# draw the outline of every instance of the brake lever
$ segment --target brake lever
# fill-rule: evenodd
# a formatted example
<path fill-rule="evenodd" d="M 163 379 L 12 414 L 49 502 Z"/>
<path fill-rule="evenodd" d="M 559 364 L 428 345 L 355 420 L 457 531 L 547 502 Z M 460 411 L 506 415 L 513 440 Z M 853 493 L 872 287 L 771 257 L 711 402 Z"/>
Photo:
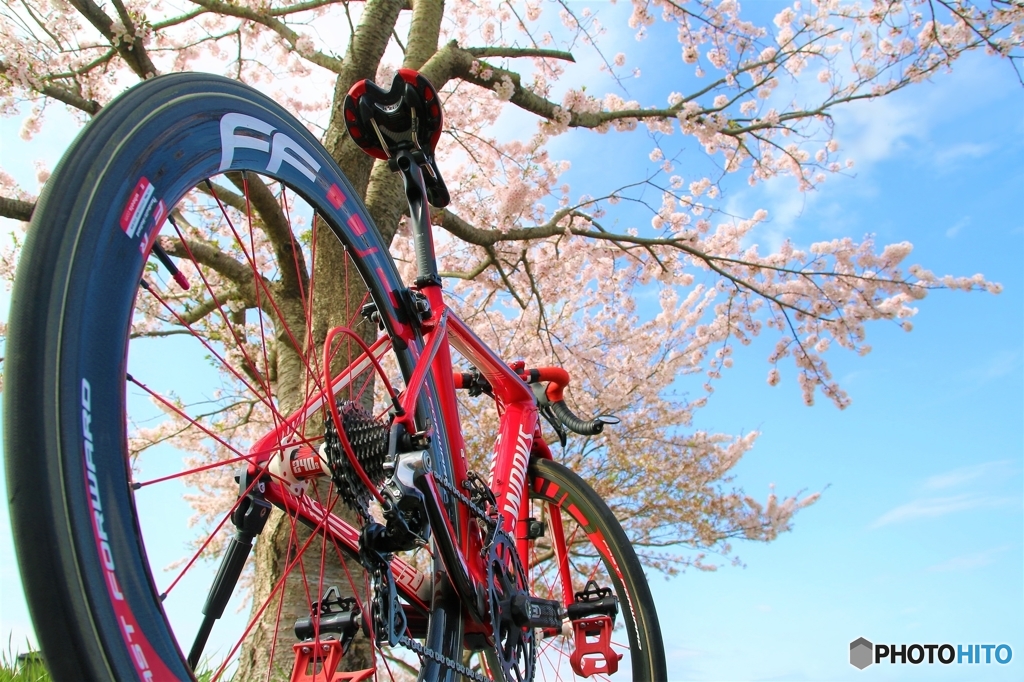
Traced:
<path fill-rule="evenodd" d="M 542 383 L 533 383 L 530 387 L 534 395 L 538 408 L 539 412 L 551 426 L 558 436 L 559 441 L 563 449 L 567 444 L 567 430 L 561 422 L 555 415 L 550 406 L 550 401 L 546 394 L 546 386 Z"/>

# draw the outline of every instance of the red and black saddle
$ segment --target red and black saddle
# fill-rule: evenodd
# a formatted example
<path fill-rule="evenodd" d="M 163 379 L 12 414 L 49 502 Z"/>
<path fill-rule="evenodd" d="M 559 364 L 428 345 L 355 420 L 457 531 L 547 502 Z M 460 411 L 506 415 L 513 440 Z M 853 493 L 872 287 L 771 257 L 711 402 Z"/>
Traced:
<path fill-rule="evenodd" d="M 428 201 L 436 207 L 445 207 L 450 201 L 450 196 L 438 170 L 434 156 L 434 150 L 441 134 L 443 116 L 437 91 L 425 77 L 412 69 L 400 69 L 396 74 L 389 89 L 385 90 L 368 79 L 361 80 L 351 87 L 343 103 L 343 111 L 347 128 L 354 142 L 369 155 L 382 160 L 388 160 L 400 150 L 409 150 L 423 155 L 424 176 Z"/>

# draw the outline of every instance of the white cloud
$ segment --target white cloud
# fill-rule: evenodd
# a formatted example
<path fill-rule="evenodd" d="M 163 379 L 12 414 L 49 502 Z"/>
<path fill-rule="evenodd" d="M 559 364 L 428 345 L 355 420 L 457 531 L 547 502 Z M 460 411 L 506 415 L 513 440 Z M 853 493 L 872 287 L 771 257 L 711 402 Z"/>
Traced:
<path fill-rule="evenodd" d="M 977 509 L 1007 507 L 1013 505 L 1021 506 L 1018 499 L 1007 497 L 997 497 L 981 494 L 960 494 L 949 496 L 917 499 L 888 511 L 877 519 L 871 526 L 873 528 L 922 519 L 936 518 L 959 512 Z"/>
<path fill-rule="evenodd" d="M 819 198 L 819 194 L 796 191 L 793 179 L 788 177 L 769 179 L 756 190 L 741 191 L 729 196 L 724 209 L 730 215 L 749 217 L 757 210 L 753 206 L 764 207 L 768 213 L 768 219 L 746 238 L 746 242 L 759 244 L 761 253 L 775 252 L 788 239 L 799 226 L 801 218 L 810 205 Z"/>
<path fill-rule="evenodd" d="M 930 490 L 939 490 L 962 486 L 968 483 L 981 479 L 1000 480 L 1013 473 L 1015 468 L 1012 460 L 998 460 L 955 469 L 941 474 L 934 475 L 925 480 L 924 487 Z"/>
<path fill-rule="evenodd" d="M 1019 372 L 1021 364 L 1021 350 L 1003 350 L 995 353 L 986 359 L 983 365 L 969 370 L 969 375 L 983 382 L 1003 377 L 1014 372 Z"/>
<path fill-rule="evenodd" d="M 937 164 L 942 166 L 953 165 L 957 161 L 964 158 L 970 158 L 972 159 L 984 157 L 993 151 L 993 147 L 989 145 L 973 143 L 967 143 L 955 144 L 939 151 L 935 154 L 935 160 Z"/>
<path fill-rule="evenodd" d="M 835 111 L 838 135 L 842 148 L 849 157 L 854 159 L 860 168 L 864 168 L 869 164 L 909 150 L 912 140 L 921 140 L 925 137 L 928 126 L 927 109 L 920 100 L 891 96 L 886 98 L 855 103 Z"/>
<path fill-rule="evenodd" d="M 905 504 L 896 507 L 881 515 L 871 524 L 872 528 L 924 519 L 932 519 L 970 510 L 1021 507 L 1021 497 L 994 494 L 993 488 L 1010 479 L 1018 476 L 1020 472 L 1016 462 L 1007 458 L 965 466 L 930 476 L 923 481 L 922 489 L 924 494 Z"/>
<path fill-rule="evenodd" d="M 957 556 L 944 562 L 928 567 L 928 572 L 953 572 L 968 571 L 990 565 L 997 561 L 998 555 L 1011 548 L 1011 545 L 1004 545 L 984 551 Z"/>
<path fill-rule="evenodd" d="M 953 225 L 947 229 L 945 233 L 948 238 L 954 238 L 962 229 L 970 224 L 971 220 L 969 216 L 965 216 L 959 220 Z"/>
<path fill-rule="evenodd" d="M 858 174 L 864 172 L 874 163 L 898 156 L 917 157 L 920 161 L 946 167 L 952 166 L 961 159 L 982 157 L 996 150 L 991 145 L 965 141 L 944 147 L 937 143 L 935 131 L 944 124 L 971 116 L 973 109 L 985 106 L 1003 92 L 990 65 L 979 55 L 970 55 L 958 61 L 951 75 L 882 98 L 857 102 L 833 110 L 837 134 L 843 151 L 856 161 Z"/>

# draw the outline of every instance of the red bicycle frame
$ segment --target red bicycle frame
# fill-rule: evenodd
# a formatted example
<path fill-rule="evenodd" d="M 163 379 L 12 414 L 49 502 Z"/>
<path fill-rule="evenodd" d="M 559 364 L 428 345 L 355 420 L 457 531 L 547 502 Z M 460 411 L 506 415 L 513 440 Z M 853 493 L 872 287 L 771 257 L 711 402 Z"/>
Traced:
<path fill-rule="evenodd" d="M 423 346 L 406 389 L 398 398 L 400 417 L 410 433 L 417 431 L 412 421 L 422 391 L 434 390 L 451 456 L 453 483 L 467 480 L 468 470 L 452 368 L 452 347 L 470 361 L 492 388 L 500 418 L 489 483 L 495 495 L 503 529 L 515 536 L 520 556 L 527 556 L 527 468 L 531 456 L 550 458 L 549 450 L 539 431 L 537 406 L 532 391 L 516 371 L 502 360 L 445 305 L 440 287 L 429 287 L 425 292 L 432 314 L 424 324 Z M 366 369 L 389 349 L 391 341 L 383 335 L 304 404 L 252 447 L 251 471 L 266 466 L 267 459 L 299 446 L 295 436 L 300 424 L 329 402 L 329 397 Z M 445 518 L 442 527 L 433 529 L 447 572 L 465 604 L 476 604 L 477 586 L 485 584 L 485 567 L 479 558 L 483 539 L 477 532 L 455 533 L 455 528 L 471 529 L 466 505 L 459 505 L 458 519 Z M 322 529 L 329 540 L 357 555 L 359 550 L 359 530 L 326 509 L 321 503 L 290 488 L 288 481 L 273 476 L 262 493 L 267 501 L 293 514 L 298 520 Z M 397 557 L 390 563 L 399 592 L 412 605 L 426 610 L 422 590 L 427 577 Z M 574 593 L 566 565 L 560 571 L 566 596 Z M 561 524 L 555 522 L 555 546 L 564 551 L 566 538 L 561 537 Z M 426 474 L 431 492 L 440 500 L 441 492 L 432 472 Z M 470 615 L 478 622 L 484 615 L 470 611 Z M 410 328 L 410 338 L 404 340 L 413 347 Z"/>
<path fill-rule="evenodd" d="M 405 184 L 416 250 L 418 295 L 426 302 L 426 315 L 418 315 L 418 330 L 408 323 L 387 319 L 391 336 L 384 334 L 370 347 L 348 329 L 329 331 L 325 345 L 324 368 L 331 368 L 331 341 L 336 334 L 345 334 L 362 348 L 362 355 L 336 375 L 326 376 L 319 390 L 302 407 L 255 444 L 251 451 L 250 475 L 277 454 L 302 447 L 301 426 L 314 412 L 327 406 L 338 430 L 342 430 L 333 398 L 335 391 L 372 365 L 383 379 L 378 360 L 390 349 L 389 343 L 403 343 L 411 350 L 415 362 L 402 395 L 391 395 L 395 418 L 411 435 L 419 429 L 413 420 L 423 391 L 432 391 L 442 414 L 429 416 L 431 423 L 444 426 L 433 435 L 433 448 L 447 448 L 452 467 L 447 484 L 457 486 L 469 477 L 452 367 L 452 347 L 465 357 L 490 385 L 500 417 L 489 484 L 497 502 L 500 527 L 515 538 L 520 557 L 527 557 L 527 469 L 531 456 L 550 458 L 550 452 L 539 431 L 537 401 L 522 377 L 491 350 L 446 306 L 437 269 L 423 175 L 417 161 L 408 151 L 398 151 L 392 167 L 400 170 Z M 448 576 L 473 622 L 480 624 L 488 618 L 481 597 L 486 580 L 485 563 L 479 559 L 484 540 L 476 525 L 470 523 L 468 507 L 457 504 L 457 518 L 450 518 L 441 502 L 443 494 L 433 472 L 427 471 L 425 489 L 432 498 L 426 504 L 434 539 Z M 358 555 L 359 531 L 301 492 L 296 476 L 274 477 L 263 492 L 266 500 L 327 533 L 330 540 Z M 390 564 L 400 594 L 411 604 L 426 608 L 420 591 L 426 579 L 416 570 L 396 557 Z M 381 499 L 344 437 L 346 455 L 370 492 Z M 559 399 L 569 376 L 562 370 L 553 370 L 544 378 L 555 379 L 548 394 Z M 570 600 L 573 590 L 564 553 L 559 559 L 563 593 Z M 301 458 L 303 473 L 325 474 L 330 472 L 313 461 L 311 452 Z M 566 548 L 560 524 L 555 524 L 555 547 Z"/>

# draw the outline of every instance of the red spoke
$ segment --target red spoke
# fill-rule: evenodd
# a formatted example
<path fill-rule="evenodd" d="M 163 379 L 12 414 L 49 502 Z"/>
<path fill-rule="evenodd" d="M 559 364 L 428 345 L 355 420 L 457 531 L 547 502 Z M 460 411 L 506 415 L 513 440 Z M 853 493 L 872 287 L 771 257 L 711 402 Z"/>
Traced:
<path fill-rule="evenodd" d="M 300 247 L 295 241 L 293 233 L 289 229 L 289 237 L 292 248 L 293 262 L 299 286 L 300 300 L 303 307 L 303 314 L 306 321 L 305 348 L 314 349 L 312 317 L 315 275 L 313 266 L 315 262 L 316 246 L 316 211 L 312 217 L 312 229 L 313 241 L 311 245 L 311 256 L 308 293 L 304 291 L 302 274 L 304 270 L 300 267 L 298 257 Z M 305 373 L 303 378 L 304 386 L 304 395 L 309 396 L 313 394 L 311 383 L 317 386 L 317 393 L 322 391 L 319 381 L 321 369 L 317 364 L 319 360 L 318 354 L 310 351 L 309 355 L 314 366 L 313 370 Z M 287 223 L 291 226 L 291 221 L 285 189 L 282 184 L 281 199 L 287 218 Z"/>
<path fill-rule="evenodd" d="M 222 304 L 208 280 L 186 239 L 171 216 L 169 220 L 190 259 L 194 264 L 197 272 L 215 304 L 239 351 L 248 365 L 256 375 L 260 375 L 258 369 L 246 351 L 244 342 L 240 339 L 223 308 Z M 199 338 L 201 338 L 163 299 L 157 296 L 158 300 L 173 314 L 180 324 Z M 246 381 L 224 360 L 218 356 L 235 376 L 251 390 L 251 385 Z M 262 277 L 253 269 L 254 279 L 262 281 Z M 211 189 L 212 184 L 207 181 Z M 266 395 L 270 395 L 269 389 Z"/>
<path fill-rule="evenodd" d="M 313 341 L 312 316 L 307 312 L 313 310 L 316 277 L 315 272 L 317 232 L 317 215 L 315 210 L 312 217 L 312 230 L 310 276 L 308 298 L 303 298 L 303 305 L 306 312 L 306 319 L 311 323 L 307 323 L 306 338 L 306 348 L 312 349 L 314 345 Z M 319 375 L 323 371 L 322 367 L 316 366 L 312 377 L 308 371 L 304 377 L 305 394 L 310 396 L 310 381 L 316 382 L 319 386 Z M 314 352 L 310 354 L 315 366 L 320 360 L 318 354 Z"/>
<path fill-rule="evenodd" d="M 196 427 L 234 453 L 241 459 L 248 461 L 253 464 L 259 465 L 261 456 L 275 452 L 279 448 L 257 451 L 251 451 L 247 454 L 243 453 L 212 431 L 191 417 L 165 398 L 148 387 L 129 374 L 127 379 L 141 388 L 189 423 Z M 307 444 L 311 446 L 320 439 L 301 439 L 297 442 Z M 176 477 L 189 474 L 191 470 L 172 476 Z"/>
<path fill-rule="evenodd" d="M 186 565 L 172 581 L 166 590 L 162 593 L 165 598 L 168 595 L 203 553 L 221 529 L 231 517 L 242 499 L 246 497 L 258 483 L 260 476 L 255 476 L 246 489 L 243 494 L 239 495 L 235 502 L 222 518 L 213 531 L 209 534 L 203 544 L 193 555 Z"/>
<path fill-rule="evenodd" d="M 237 455 L 242 458 L 248 457 L 225 440 L 202 425 L 161 395 L 157 393 L 138 380 L 132 374 L 128 374 L 126 378 L 166 406 L 179 416 L 183 418 L 189 423 L 195 426 L 222 445 Z"/>
<path fill-rule="evenodd" d="M 244 461 L 254 463 L 252 456 L 247 456 L 244 455 L 212 463 L 187 470 L 142 482 L 135 482 L 132 484 L 134 489 L 139 489 L 160 483 L 180 478 Z"/>
<path fill-rule="evenodd" d="M 260 402 L 273 412 L 278 412 L 269 396 L 269 393 L 265 396 L 254 388 L 224 357 L 213 348 L 211 344 L 176 312 L 159 294 L 152 286 L 144 287 L 175 317 L 179 324 L 190 332 L 223 366 L 228 372 L 241 382 L 251 392 L 259 398 Z M 242 349 L 243 357 L 248 357 Z M 256 370 L 250 361 L 249 366 Z M 233 334 L 233 329 L 229 323 L 228 327 L 232 329 Z"/>
<path fill-rule="evenodd" d="M 251 207 L 248 185 L 248 175 L 243 172 L 242 176 L 243 180 L 244 194 L 246 202 L 246 215 L 249 231 L 250 247 L 254 255 L 249 260 L 253 268 L 254 277 L 259 281 L 264 282 L 255 266 L 254 260 L 256 251 Z M 270 363 L 267 350 L 266 333 L 262 311 L 261 296 L 261 287 L 257 286 L 255 291 L 257 316 L 260 332 L 259 337 L 261 342 L 260 347 L 263 357 L 263 366 L 267 368 L 267 373 L 269 374 Z M 263 377 L 257 374 L 266 381 L 264 388 L 268 396 L 272 394 L 269 376 Z M 288 325 L 275 306 L 274 310 L 278 312 L 278 319 L 280 324 L 287 329 Z M 276 419 L 272 413 L 275 429 L 278 424 Z M 240 243 L 243 253 L 245 253 L 244 245 Z M 268 300 L 273 301 L 273 299 L 268 293 Z"/>
<path fill-rule="evenodd" d="M 271 294 L 263 277 L 259 275 L 259 270 L 256 265 L 254 255 L 250 255 L 246 250 L 242 239 L 239 235 L 224 206 L 217 194 L 212 183 L 207 180 L 207 184 L 210 189 L 212 195 L 221 209 L 226 221 L 254 275 L 257 286 L 257 296 L 260 288 L 264 291 L 271 306 L 293 346 L 298 351 L 300 347 L 278 306 L 275 299 Z M 313 371 L 306 358 L 302 353 L 298 353 L 308 373 Z M 247 207 L 249 203 L 248 192 L 245 190 Z"/>
<path fill-rule="evenodd" d="M 316 594 L 319 600 L 324 594 L 324 572 L 326 563 L 328 528 L 324 527 L 320 556 L 319 570 Z M 335 503 L 341 496 L 335 496 L 328 492 L 328 506 L 329 512 L 333 510 Z M 320 635 L 319 626 L 319 619 L 314 619 L 314 640 L 318 640 Z M 323 506 L 323 504 L 320 499 L 320 490 L 314 485 L 313 489 L 316 494 L 317 502 Z M 307 597 L 311 604 L 313 600 L 309 597 L 307 588 Z"/>
<path fill-rule="evenodd" d="M 302 545 L 296 553 L 295 557 L 287 564 L 281 576 L 275 584 L 267 598 L 250 621 L 242 635 L 229 652 L 221 666 L 213 676 L 213 680 L 217 680 L 224 672 L 228 664 L 252 630 L 257 624 L 271 602 L 279 592 L 283 590 L 284 583 L 295 567 L 296 562 L 300 562 L 306 549 L 316 536 L 317 532 L 323 527 L 330 515 L 326 513 L 317 524 L 310 536 Z M 292 518 L 292 527 L 294 532 L 294 519 L 290 513 L 288 518 Z M 290 495 L 285 491 L 283 499 L 287 499 Z"/>
<path fill-rule="evenodd" d="M 274 668 L 273 664 L 276 651 L 281 615 L 285 600 L 285 593 L 283 589 L 278 601 L 276 613 L 271 628 L 273 633 L 271 641 L 270 654 L 268 661 L 266 681 L 269 682 Z M 289 498 L 285 497 L 285 512 L 289 521 L 289 537 L 286 552 L 286 557 L 292 546 L 298 546 L 297 527 L 294 515 L 288 506 Z M 307 604 L 310 600 L 305 578 L 304 565 L 301 559 L 304 553 L 304 549 L 296 552 L 296 556 L 301 574 L 300 578 L 306 594 Z M 290 571 L 289 569 L 284 576 L 285 584 Z M 274 598 L 272 593 L 269 599 Z M 311 533 L 310 540 L 314 537 Z"/>

